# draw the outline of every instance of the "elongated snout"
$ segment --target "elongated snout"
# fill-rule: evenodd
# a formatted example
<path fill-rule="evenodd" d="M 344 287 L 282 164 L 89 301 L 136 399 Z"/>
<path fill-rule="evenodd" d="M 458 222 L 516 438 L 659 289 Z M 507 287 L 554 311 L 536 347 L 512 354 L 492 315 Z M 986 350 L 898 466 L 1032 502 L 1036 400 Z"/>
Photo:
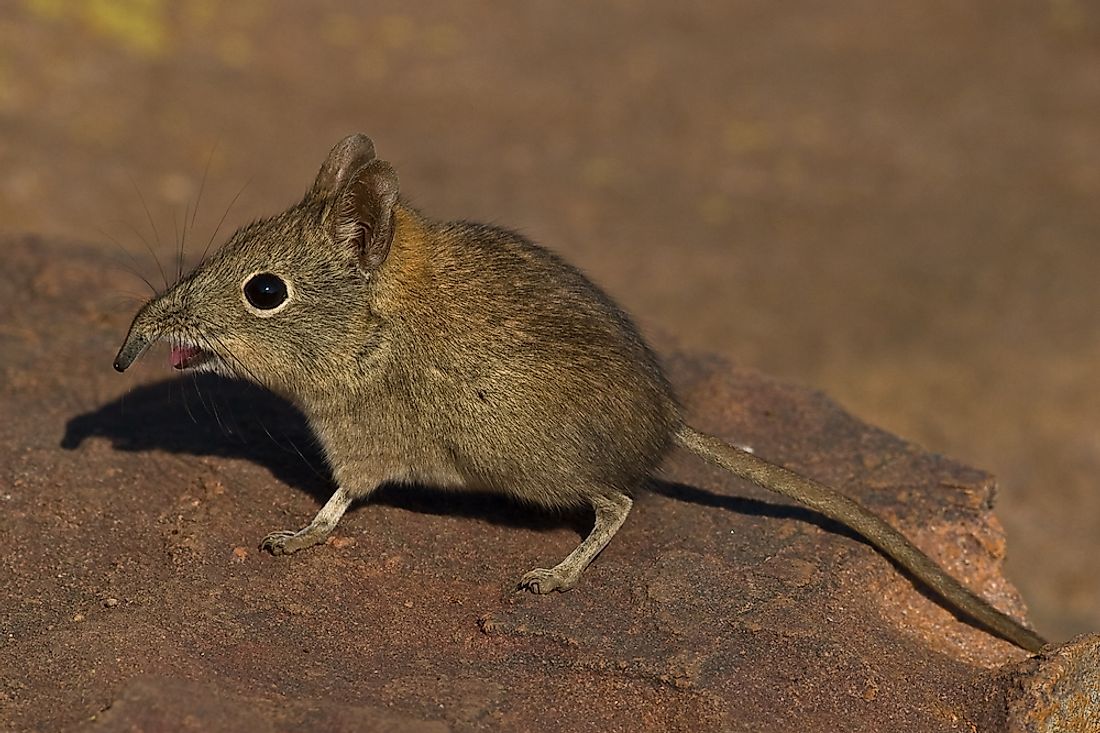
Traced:
<path fill-rule="evenodd" d="M 141 309 L 133 320 L 126 338 L 119 351 L 113 363 L 114 369 L 119 372 L 124 372 L 157 338 L 159 334 L 151 328 L 149 310 L 154 301 Z"/>
<path fill-rule="evenodd" d="M 124 372 L 150 344 L 151 340 L 144 335 L 135 333 L 132 329 L 119 351 L 113 364 L 115 370 L 119 372 Z"/>

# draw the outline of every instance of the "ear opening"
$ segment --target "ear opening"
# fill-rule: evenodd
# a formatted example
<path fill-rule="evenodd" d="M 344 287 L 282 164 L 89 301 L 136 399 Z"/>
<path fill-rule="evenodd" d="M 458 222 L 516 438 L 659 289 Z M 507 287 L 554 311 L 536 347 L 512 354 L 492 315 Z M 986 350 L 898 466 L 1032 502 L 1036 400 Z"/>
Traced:
<path fill-rule="evenodd" d="M 361 133 L 357 133 L 344 138 L 333 147 L 318 173 L 314 183 L 307 195 L 307 198 L 318 200 L 330 198 L 344 186 L 350 175 L 375 159 L 375 151 L 373 143 L 369 137 Z"/>
<path fill-rule="evenodd" d="M 399 181 L 393 166 L 386 161 L 374 159 L 354 172 L 347 180 L 337 197 L 331 220 L 331 233 L 338 245 L 347 247 L 356 254 L 361 271 L 368 273 L 378 268 L 387 258 L 394 233 L 394 211 L 399 195 Z"/>

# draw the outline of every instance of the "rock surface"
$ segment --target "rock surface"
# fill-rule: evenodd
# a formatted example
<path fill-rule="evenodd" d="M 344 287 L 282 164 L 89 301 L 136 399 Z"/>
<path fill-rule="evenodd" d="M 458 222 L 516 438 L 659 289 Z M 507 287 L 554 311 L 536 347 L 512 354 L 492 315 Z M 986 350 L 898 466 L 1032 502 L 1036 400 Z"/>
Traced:
<path fill-rule="evenodd" d="M 352 131 L 366 131 L 397 166 L 404 191 L 433 215 L 498 222 L 520 228 L 584 268 L 635 315 L 666 354 L 681 346 L 726 354 L 767 373 L 822 388 L 867 420 L 998 474 L 998 515 L 1013 540 L 1006 570 L 1024 593 L 1037 628 L 1059 641 L 1100 628 L 1100 592 L 1094 560 L 1100 553 L 1100 389 L 1100 287 L 1100 205 L 1100 3 L 1087 0 L 926 0 L 908 3 L 856 0 L 810 3 L 613 0 L 566 12 L 561 3 L 422 0 L 100 1 L 6 0 L 0 20 L 0 223 L 6 230 L 33 231 L 144 251 L 143 236 L 166 262 L 174 261 L 175 230 L 202 201 L 188 243 L 196 256 L 225 213 L 223 233 L 300 198 L 332 143 Z"/>
<path fill-rule="evenodd" d="M 1059 733 L 1071 731 L 1100 731 L 1100 634 L 1081 637 L 1020 664 L 1016 670 L 1010 672 L 1008 691 L 1008 730 L 1012 733 Z"/>
<path fill-rule="evenodd" d="M 1036 659 L 960 621 L 845 529 L 686 457 L 674 456 L 661 480 L 640 496 L 631 519 L 573 592 L 541 598 L 512 592 L 523 571 L 566 555 L 586 528 L 586 518 L 534 515 L 494 498 L 394 489 L 348 515 L 326 547 L 279 559 L 255 550 L 265 532 L 306 522 L 332 488 L 299 415 L 282 402 L 243 384 L 168 375 L 154 352 L 134 374 L 116 375 L 109 364 L 132 311 L 114 296 L 129 281 L 95 249 L 28 238 L 0 240 L 6 264 L 0 278 L 0 500 L 7 532 L 0 565 L 0 728 L 20 730 L 536 730 L 555 731 L 886 730 L 896 731 L 1053 730 L 1051 720 L 1095 720 L 1098 701 L 1084 688 L 1098 652 L 1094 637 Z M 674 356 L 669 369 L 695 425 L 851 493 L 899 526 L 943 565 L 1000 607 L 1023 618 L 1022 601 L 1001 573 L 1006 539 L 992 512 L 995 486 L 990 476 L 919 448 L 850 417 L 825 397 L 710 358 Z"/>

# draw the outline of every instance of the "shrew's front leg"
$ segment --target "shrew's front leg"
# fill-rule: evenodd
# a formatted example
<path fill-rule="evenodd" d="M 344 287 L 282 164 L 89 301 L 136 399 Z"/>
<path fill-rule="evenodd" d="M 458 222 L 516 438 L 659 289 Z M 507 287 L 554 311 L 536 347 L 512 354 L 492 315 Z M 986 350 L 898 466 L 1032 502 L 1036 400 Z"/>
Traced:
<path fill-rule="evenodd" d="M 307 526 L 299 530 L 281 530 L 270 533 L 263 540 L 260 546 L 275 555 L 286 555 L 322 543 L 335 527 L 355 497 L 342 486 L 332 496 Z"/>
<path fill-rule="evenodd" d="M 269 533 L 259 546 L 275 555 L 287 555 L 324 542 L 343 516 L 352 502 L 371 495 L 383 481 L 382 475 L 373 463 L 349 461 L 334 461 L 333 476 L 338 488 L 308 525 L 298 530 L 281 530 Z"/>

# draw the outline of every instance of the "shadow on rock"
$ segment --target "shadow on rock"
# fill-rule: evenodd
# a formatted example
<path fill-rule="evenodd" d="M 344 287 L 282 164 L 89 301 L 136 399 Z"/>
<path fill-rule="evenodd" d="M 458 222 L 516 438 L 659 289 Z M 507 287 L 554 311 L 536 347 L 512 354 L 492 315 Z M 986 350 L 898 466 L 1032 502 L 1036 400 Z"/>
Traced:
<path fill-rule="evenodd" d="M 864 545 L 890 563 L 896 571 L 909 579 L 915 590 L 928 600 L 946 610 L 963 622 L 986 628 L 981 622 L 971 617 L 924 583 L 911 572 L 856 531 L 811 509 L 793 505 L 775 504 L 754 499 L 717 493 L 683 484 L 655 481 L 650 486 L 651 491 L 675 500 L 742 514 L 779 519 L 789 519 L 814 525 L 829 533 L 840 535 Z M 988 630 L 995 635 L 996 631 Z"/>
<path fill-rule="evenodd" d="M 95 410 L 69 419 L 60 447 L 74 451 L 91 437 L 107 438 L 116 450 L 132 452 L 164 451 L 170 453 L 250 460 L 269 469 L 280 481 L 313 494 L 319 503 L 327 500 L 335 488 L 322 454 L 303 415 L 287 401 L 250 383 L 206 375 L 192 375 L 142 386 Z M 584 537 L 593 525 L 590 511 L 558 513 L 522 507 L 502 496 L 480 492 L 453 492 L 418 486 L 386 485 L 370 497 L 370 504 L 382 504 L 417 513 L 465 517 L 494 524 L 542 530 L 568 526 Z M 735 513 L 806 522 L 869 545 L 866 540 L 850 529 L 809 509 L 705 490 L 685 484 L 651 480 L 645 490 L 674 500 Z M 944 605 L 934 593 L 914 582 L 924 595 Z M 891 561 L 902 573 L 910 574 Z"/>
<path fill-rule="evenodd" d="M 69 419 L 60 446 L 73 451 L 90 438 L 106 438 L 116 450 L 131 452 L 165 451 L 170 453 L 247 460 L 266 467 L 280 481 L 307 492 L 324 503 L 336 488 L 322 453 L 303 414 L 283 398 L 251 384 L 210 375 L 191 375 L 141 386 L 99 408 Z M 550 529 L 566 525 L 585 535 L 592 525 L 587 512 L 566 513 L 542 512 L 519 506 L 502 496 L 479 492 L 453 492 L 418 486 L 384 485 L 370 497 L 370 504 L 382 504 L 418 513 L 467 517 L 496 524 L 535 529 Z"/>
<path fill-rule="evenodd" d="M 815 511 L 804 507 L 786 504 L 777 504 L 730 494 L 719 493 L 685 484 L 654 480 L 649 483 L 649 491 L 678 501 L 740 514 L 779 519 L 791 519 L 815 525 L 828 532 L 845 536 L 871 546 L 867 540 L 850 528 Z"/>
<path fill-rule="evenodd" d="M 69 419 L 60 446 L 72 451 L 94 436 L 108 439 L 116 450 L 131 452 L 165 451 L 170 453 L 250 460 L 269 469 L 278 480 L 312 494 L 319 502 L 325 502 L 335 489 L 325 460 L 303 414 L 281 397 L 248 383 L 200 373 L 143 385 L 95 410 Z M 468 517 L 496 524 L 541 529 L 569 525 L 584 535 L 592 524 L 589 511 L 561 514 L 520 507 L 507 498 L 487 493 L 442 491 L 428 487 L 387 485 L 371 496 L 370 503 L 387 505 L 419 513 Z M 847 528 L 805 508 L 717 493 L 683 484 L 651 480 L 646 489 L 675 500 L 738 513 L 807 522 L 863 542 L 862 538 Z"/>
<path fill-rule="evenodd" d="M 303 415 L 292 405 L 272 393 L 245 382 L 228 380 L 211 375 L 192 375 L 141 386 L 94 410 L 71 418 L 68 422 L 60 446 L 68 450 L 78 449 L 89 437 L 107 438 L 116 450 L 131 452 L 163 451 L 178 454 L 246 459 L 267 467 L 278 479 L 324 499 L 335 490 L 325 462 Z"/>

